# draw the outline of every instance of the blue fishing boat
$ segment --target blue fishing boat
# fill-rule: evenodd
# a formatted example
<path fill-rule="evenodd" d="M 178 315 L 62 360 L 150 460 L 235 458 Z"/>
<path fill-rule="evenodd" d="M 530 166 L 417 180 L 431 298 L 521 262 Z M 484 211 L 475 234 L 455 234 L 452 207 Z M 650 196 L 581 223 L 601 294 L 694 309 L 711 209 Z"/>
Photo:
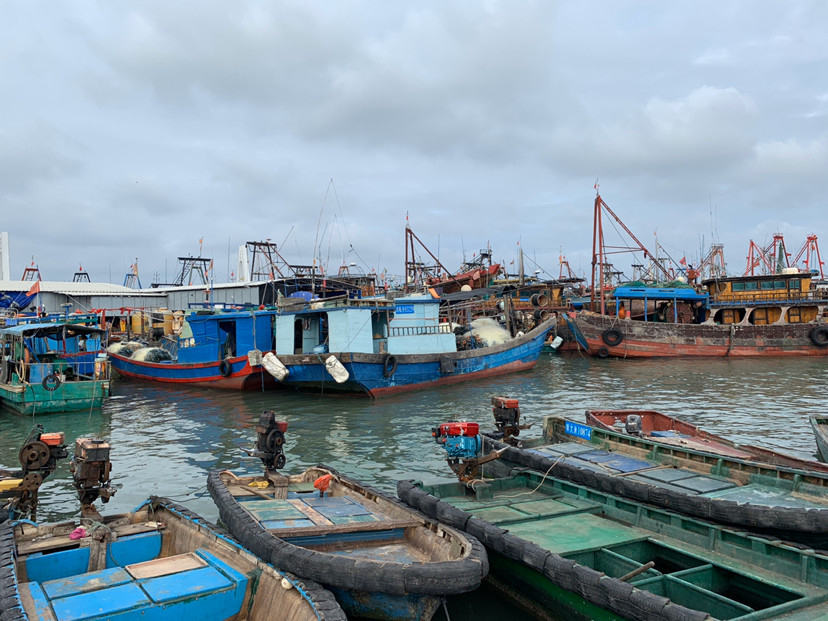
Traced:
<path fill-rule="evenodd" d="M 162 383 L 242 390 L 259 390 L 275 386 L 276 382 L 262 367 L 262 352 L 273 349 L 273 310 L 196 311 L 186 316 L 179 334 L 175 337 L 165 338 L 159 347 L 149 347 L 140 343 L 117 343 L 110 346 L 108 351 L 112 366 L 121 377 Z"/>
<path fill-rule="evenodd" d="M 286 619 L 302 621 L 346 621 L 345 615 L 330 593 L 312 581 L 301 580 L 264 563 L 206 520 L 165 498 L 151 498 L 130 513 L 108 516 L 101 521 L 83 520 L 41 525 L 25 520 L 0 523 L 0 609 L 4 621 L 51 620 L 59 621 L 148 619 L 180 621 L 185 619 L 271 621 Z"/>
<path fill-rule="evenodd" d="M 97 316 L 68 316 L 59 318 L 37 318 L 30 320 L 6 320 L 6 327 L 0 329 L 0 349 L 2 356 L 0 363 L 0 403 L 21 413 L 29 415 L 100 407 L 104 399 L 110 395 L 109 363 L 105 355 L 106 331 L 97 325 Z"/>
<path fill-rule="evenodd" d="M 476 317 L 469 312 L 463 325 L 440 313 L 440 299 L 424 295 L 403 297 L 392 300 L 373 298 L 355 300 L 345 298 L 305 302 L 292 300 L 290 305 L 282 306 L 275 318 L 275 349 L 265 356 L 265 367 L 283 384 L 297 388 L 324 391 L 361 393 L 376 397 L 433 386 L 450 384 L 530 369 L 536 364 L 547 336 L 554 326 L 553 320 L 540 321 L 526 332 L 517 331 L 513 334 L 489 317 Z"/>
<path fill-rule="evenodd" d="M 310 468 L 299 474 L 285 476 L 276 471 L 286 464 L 282 447 L 287 423 L 276 421 L 273 412 L 264 412 L 257 427 L 258 437 L 256 449 L 248 453 L 261 458 L 265 466 L 263 475 L 249 476 L 228 471 L 212 471 L 208 478 L 208 489 L 219 510 L 221 520 L 236 539 L 260 557 L 276 566 L 316 581 L 332 591 L 349 616 L 390 620 L 429 620 L 446 596 L 469 592 L 477 588 L 488 571 L 488 561 L 484 550 L 477 540 L 451 528 L 441 527 L 376 490 L 363 485 L 324 466 Z"/>

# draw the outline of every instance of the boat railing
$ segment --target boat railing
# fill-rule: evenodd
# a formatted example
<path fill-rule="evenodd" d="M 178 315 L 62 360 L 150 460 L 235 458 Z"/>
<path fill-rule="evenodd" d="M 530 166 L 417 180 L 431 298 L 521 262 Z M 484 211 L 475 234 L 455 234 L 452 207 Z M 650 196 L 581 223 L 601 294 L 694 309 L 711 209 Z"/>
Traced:
<path fill-rule="evenodd" d="M 452 334 L 452 329 L 450 324 L 446 323 L 442 323 L 437 325 L 423 326 L 388 327 L 388 333 L 389 337 L 394 337 L 442 334 Z"/>
<path fill-rule="evenodd" d="M 760 291 L 752 293 L 724 293 L 711 297 L 709 306 L 714 307 L 747 304 L 753 305 L 760 304 L 782 304 L 799 305 L 821 301 L 828 301 L 828 290 L 812 290 L 807 292 L 787 291 Z"/>

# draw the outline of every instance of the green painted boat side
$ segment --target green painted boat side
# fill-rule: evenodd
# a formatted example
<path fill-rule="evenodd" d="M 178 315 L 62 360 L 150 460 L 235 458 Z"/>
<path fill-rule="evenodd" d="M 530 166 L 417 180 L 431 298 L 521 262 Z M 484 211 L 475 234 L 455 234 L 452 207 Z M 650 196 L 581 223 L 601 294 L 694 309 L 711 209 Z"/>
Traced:
<path fill-rule="evenodd" d="M 498 460 L 485 465 L 488 476 L 511 475 L 473 483 L 473 488 L 456 482 L 425 485 L 401 481 L 397 488 L 400 498 L 428 515 L 441 516 L 478 537 L 489 550 L 492 576 L 511 585 L 527 597 L 543 597 L 552 613 L 560 605 L 577 614 L 595 618 L 698 619 L 707 614 L 715 618 L 749 620 L 780 618 L 828 618 L 828 554 L 726 528 L 533 472 L 515 470 Z M 646 611 L 639 592 L 659 609 Z M 641 571 L 624 583 L 617 580 L 633 571 Z M 507 557 L 511 563 L 501 562 L 498 555 Z"/>
<path fill-rule="evenodd" d="M 110 393 L 110 380 L 83 380 L 81 381 L 63 381 L 54 391 L 49 391 L 40 384 L 27 383 L 7 384 L 0 385 L 0 403 L 5 406 L 27 415 L 81 410 L 101 407 L 103 401 Z"/>

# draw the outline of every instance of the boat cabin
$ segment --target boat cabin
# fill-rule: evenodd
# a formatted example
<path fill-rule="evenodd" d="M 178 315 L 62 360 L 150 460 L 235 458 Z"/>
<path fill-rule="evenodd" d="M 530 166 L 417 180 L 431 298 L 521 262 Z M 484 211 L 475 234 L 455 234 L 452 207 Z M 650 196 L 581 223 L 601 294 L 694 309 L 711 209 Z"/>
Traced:
<path fill-rule="evenodd" d="M 96 356 L 105 350 L 106 332 L 99 328 L 86 325 L 63 322 L 43 322 L 41 323 L 25 323 L 0 329 L 0 354 L 2 354 L 2 369 L 0 369 L 0 383 L 18 384 L 24 382 L 39 383 L 52 374 L 58 374 L 68 377 L 85 375 L 92 376 L 96 370 Z"/>
<path fill-rule="evenodd" d="M 223 312 L 219 311 L 196 311 L 186 317 L 178 338 L 177 359 L 179 363 L 195 363 L 247 355 L 251 350 L 269 351 L 274 348 L 274 335 L 273 321 L 276 311 L 269 310 Z"/>
<path fill-rule="evenodd" d="M 340 352 L 375 354 L 431 353 L 456 351 L 456 341 L 449 323 L 439 321 L 440 300 L 429 296 L 400 297 L 393 301 L 382 298 L 321 300 L 285 306 L 275 317 L 275 354 L 282 355 Z"/>
<path fill-rule="evenodd" d="M 811 273 L 795 271 L 794 272 L 759 276 L 741 276 L 727 277 L 705 280 L 702 284 L 709 293 L 713 322 L 724 324 L 746 323 L 757 325 L 810 323 L 823 314 L 828 303 L 828 292 L 812 288 Z"/>
<path fill-rule="evenodd" d="M 708 308 L 709 296 L 705 293 L 698 293 L 695 289 L 688 287 L 660 287 L 624 286 L 615 288 L 613 294 L 615 307 L 614 314 L 620 318 L 627 318 L 645 321 L 673 323 L 703 323 L 708 317 Z"/>

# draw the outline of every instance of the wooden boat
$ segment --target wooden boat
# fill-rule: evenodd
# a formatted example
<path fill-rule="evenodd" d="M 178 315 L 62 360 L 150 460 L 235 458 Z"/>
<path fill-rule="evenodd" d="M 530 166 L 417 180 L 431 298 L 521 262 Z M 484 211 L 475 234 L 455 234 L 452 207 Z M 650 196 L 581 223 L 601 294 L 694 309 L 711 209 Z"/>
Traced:
<path fill-rule="evenodd" d="M 728 439 L 712 434 L 689 423 L 656 411 L 624 409 L 626 410 L 586 410 L 586 424 L 593 427 L 644 438 L 660 445 L 690 448 L 702 452 L 707 452 L 732 458 L 765 463 L 772 465 L 809 470 L 815 470 L 828 473 L 828 464 L 799 458 L 795 456 L 753 445 L 739 445 Z"/>
<path fill-rule="evenodd" d="M 208 478 L 208 490 L 219 509 L 221 520 L 238 540 L 261 558 L 281 568 L 320 582 L 333 592 L 348 615 L 379 619 L 430 619 L 445 596 L 473 591 L 488 572 L 488 561 L 484 550 L 478 541 L 450 528 L 443 528 L 374 489 L 368 488 L 321 465 L 299 474 L 284 477 L 276 471 L 285 466 L 284 437 L 288 423 L 276 420 L 273 411 L 264 411 L 259 419 L 256 449 L 246 452 L 261 459 L 265 467 L 263 476 L 238 476 L 228 471 L 212 471 Z"/>
<path fill-rule="evenodd" d="M 315 583 L 299 579 L 260 560 L 199 516 L 166 499 L 152 498 L 130 513 L 108 516 L 101 522 L 82 521 L 40 525 L 27 521 L 11 521 L 0 524 L 0 606 L 4 620 L 23 621 L 27 619 L 80 620 L 86 619 L 227 620 L 274 621 L 283 619 L 341 621 L 347 619 L 331 594 Z"/>
<path fill-rule="evenodd" d="M 185 317 L 183 329 L 177 336 L 166 340 L 163 347 L 139 349 L 140 345 L 119 343 L 111 345 L 107 350 L 113 367 L 122 377 L 162 383 L 237 390 L 259 390 L 275 387 L 276 381 L 262 367 L 262 352 L 272 349 L 273 337 L 272 319 L 275 310 L 253 310 L 249 311 L 196 311 Z M 148 350 L 160 354 L 155 361 L 140 358 Z"/>
<path fill-rule="evenodd" d="M 401 297 L 394 300 L 378 299 L 313 301 L 283 306 L 275 318 L 275 349 L 264 356 L 279 369 L 273 371 L 283 384 L 294 388 L 357 393 L 377 397 L 434 386 L 452 384 L 530 369 L 536 364 L 547 335 L 554 326 L 553 320 L 542 321 L 525 333 L 518 331 L 513 335 L 489 317 L 474 321 L 460 334 L 455 334 L 454 326 L 440 315 L 440 299 L 429 295 Z M 482 336 L 489 329 L 494 337 L 486 341 Z"/>
<path fill-rule="evenodd" d="M 430 619 L 445 596 L 473 591 L 488 572 L 487 558 L 479 542 L 453 529 L 440 527 L 382 494 L 324 467 L 317 467 L 287 478 L 273 475 L 238 477 L 229 472 L 210 472 L 208 483 L 210 493 L 219 508 L 221 519 L 233 535 L 260 557 L 282 568 L 317 581 L 333 592 L 348 615 L 378 619 Z M 330 481 L 330 488 L 323 494 L 313 485 L 322 476 Z"/>
<path fill-rule="evenodd" d="M 821 548 L 828 546 L 828 475 L 823 472 L 785 467 L 701 451 L 694 448 L 657 443 L 649 439 L 589 426 L 557 416 L 547 416 L 544 421 L 544 438 L 522 441 L 522 449 L 487 439 L 485 444 L 496 449 L 505 448 L 500 461 L 547 473 L 558 478 L 635 501 L 672 510 L 687 516 L 703 519 Z"/>
<path fill-rule="evenodd" d="M 814 619 L 828 616 L 828 554 L 747 534 L 559 479 L 542 472 L 516 471 L 498 459 L 484 466 L 493 478 L 428 485 L 411 481 L 398 481 L 397 494 L 403 502 L 448 526 L 461 529 L 483 542 L 489 554 L 491 569 L 488 580 L 532 610 L 559 618 L 662 620 L 743 619 Z"/>
<path fill-rule="evenodd" d="M 5 357 L 0 363 L 0 403 L 21 413 L 29 415 L 96 408 L 101 406 L 104 399 L 110 395 L 110 367 L 105 355 L 106 332 L 93 323 L 85 323 L 73 316 L 55 320 L 23 322 L 0 329 L 0 347 Z"/>
<path fill-rule="evenodd" d="M 818 415 L 809 415 L 810 423 L 814 431 L 817 448 L 817 457 L 823 462 L 828 462 L 828 416 Z"/>
<path fill-rule="evenodd" d="M 582 310 L 574 318 L 581 344 L 589 354 L 599 357 L 659 357 L 714 356 L 748 357 L 755 356 L 828 356 L 828 326 L 822 318 L 828 308 L 828 291 L 810 288 L 810 274 L 798 273 L 763 276 L 727 277 L 704 281 L 705 293 L 700 294 L 691 288 L 685 289 L 649 287 L 618 287 L 613 292 L 616 307 L 625 302 L 631 310 L 637 309 L 632 318 L 619 319 L 616 312 L 605 314 Z"/>

